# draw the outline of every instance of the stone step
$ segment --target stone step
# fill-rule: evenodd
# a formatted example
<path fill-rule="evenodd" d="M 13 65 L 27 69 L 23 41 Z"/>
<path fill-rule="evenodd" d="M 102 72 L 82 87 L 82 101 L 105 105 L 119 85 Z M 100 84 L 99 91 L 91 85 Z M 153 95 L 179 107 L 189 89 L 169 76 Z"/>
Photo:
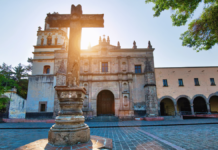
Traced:
<path fill-rule="evenodd" d="M 179 116 L 161 116 L 164 117 L 164 120 L 183 120 L 183 118 Z"/>
<path fill-rule="evenodd" d="M 115 122 L 119 121 L 119 118 L 115 116 L 99 116 L 95 117 L 96 118 L 86 120 L 86 121 L 95 122 Z"/>

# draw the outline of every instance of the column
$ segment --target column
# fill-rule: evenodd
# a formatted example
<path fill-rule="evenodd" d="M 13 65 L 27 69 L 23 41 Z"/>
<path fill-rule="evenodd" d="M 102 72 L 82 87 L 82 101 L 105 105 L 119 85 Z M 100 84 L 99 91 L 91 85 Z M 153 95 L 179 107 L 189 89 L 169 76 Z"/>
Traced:
<path fill-rule="evenodd" d="M 195 115 L 193 106 L 195 105 L 191 104 L 191 111 L 192 115 Z"/>
<path fill-rule="evenodd" d="M 175 114 L 176 117 L 178 114 L 177 110 L 177 106 L 178 105 L 174 104 Z"/>
<path fill-rule="evenodd" d="M 208 114 L 211 114 L 210 105 L 210 103 L 207 103 L 207 106 Z"/>
<path fill-rule="evenodd" d="M 132 57 L 128 56 L 127 55 L 128 67 L 128 72 L 130 72 L 130 58 Z"/>
<path fill-rule="evenodd" d="M 91 57 L 87 58 L 89 59 L 89 73 L 93 72 L 92 71 L 92 58 Z"/>
<path fill-rule="evenodd" d="M 121 71 L 121 67 L 120 62 L 121 56 L 116 57 L 118 58 L 118 73 L 122 72 Z"/>
<path fill-rule="evenodd" d="M 133 104 L 132 91 L 132 81 L 128 81 L 129 86 L 128 84 L 129 88 L 130 101 L 130 110 L 133 110 Z"/>
<path fill-rule="evenodd" d="M 88 83 L 89 94 L 88 92 L 89 96 L 89 100 L 88 111 L 92 111 L 93 108 L 91 106 L 91 102 L 92 98 L 91 100 L 92 96 L 92 82 L 90 80 Z M 93 117 L 93 114 L 92 115 Z"/>
<path fill-rule="evenodd" d="M 121 108 L 123 108 L 122 97 L 122 83 L 123 82 L 119 81 L 119 91 L 120 105 L 120 110 L 124 110 Z"/>

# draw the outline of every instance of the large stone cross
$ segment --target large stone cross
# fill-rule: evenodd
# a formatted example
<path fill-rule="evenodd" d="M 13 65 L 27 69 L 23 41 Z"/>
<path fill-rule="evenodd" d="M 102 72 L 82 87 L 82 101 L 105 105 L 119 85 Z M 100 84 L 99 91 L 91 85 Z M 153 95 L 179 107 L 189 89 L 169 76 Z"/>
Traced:
<path fill-rule="evenodd" d="M 61 28 L 66 27 L 70 27 L 70 32 L 69 45 L 68 54 L 67 75 L 67 83 L 68 87 L 79 86 L 79 81 L 80 61 L 80 50 L 81 36 L 81 32 L 83 27 L 104 27 L 104 14 L 82 14 L 82 9 L 81 5 L 76 6 L 72 4 L 71 9 L 71 14 L 60 14 L 56 13 L 52 14 L 47 14 L 46 21 L 46 23 L 48 23 L 50 27 L 59 27 Z"/>

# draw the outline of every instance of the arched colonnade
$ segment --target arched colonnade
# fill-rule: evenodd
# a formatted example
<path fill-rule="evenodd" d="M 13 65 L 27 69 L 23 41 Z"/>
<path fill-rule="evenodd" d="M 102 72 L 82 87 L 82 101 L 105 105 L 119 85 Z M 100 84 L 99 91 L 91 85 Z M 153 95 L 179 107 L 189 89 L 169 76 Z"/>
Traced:
<path fill-rule="evenodd" d="M 218 113 L 218 92 L 210 94 L 208 97 L 207 97 L 201 94 L 198 94 L 194 96 L 191 98 L 189 96 L 185 95 L 182 95 L 178 96 L 175 100 L 173 97 L 169 96 L 165 96 L 161 97 L 158 101 L 159 107 L 159 115 L 162 116 L 169 116 L 182 115 L 186 115 L 205 114 Z"/>

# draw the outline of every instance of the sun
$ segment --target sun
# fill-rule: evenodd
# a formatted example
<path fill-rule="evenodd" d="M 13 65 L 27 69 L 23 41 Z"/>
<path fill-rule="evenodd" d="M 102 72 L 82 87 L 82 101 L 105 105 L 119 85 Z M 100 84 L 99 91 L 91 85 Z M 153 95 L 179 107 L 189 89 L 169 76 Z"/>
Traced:
<path fill-rule="evenodd" d="M 91 47 L 97 45 L 98 43 L 99 38 L 100 34 L 97 30 L 98 29 L 93 28 L 89 29 L 91 28 L 83 28 L 82 30 L 81 45 L 81 49 L 88 49 L 89 45 L 91 45 Z"/>

